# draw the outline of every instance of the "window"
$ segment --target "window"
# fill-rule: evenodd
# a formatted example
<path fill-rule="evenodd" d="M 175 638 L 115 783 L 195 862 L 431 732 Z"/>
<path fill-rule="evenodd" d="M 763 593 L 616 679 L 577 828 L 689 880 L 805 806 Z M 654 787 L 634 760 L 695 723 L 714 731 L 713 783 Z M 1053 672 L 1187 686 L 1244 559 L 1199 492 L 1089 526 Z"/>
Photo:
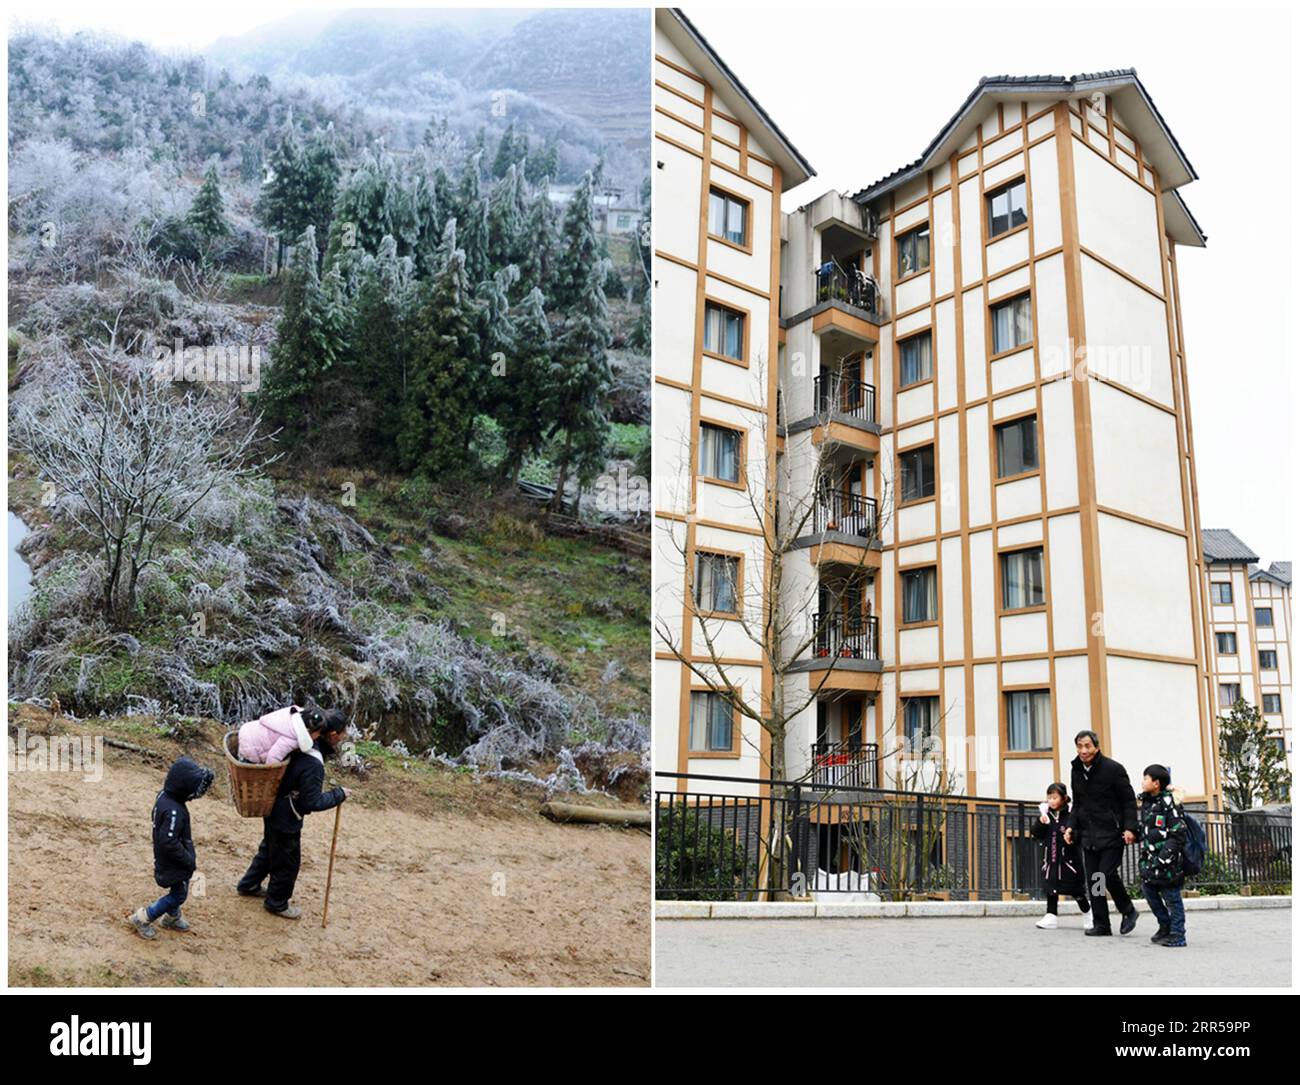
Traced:
<path fill-rule="evenodd" d="M 1215 634 L 1216 646 L 1216 653 L 1222 655 L 1235 655 L 1237 651 L 1237 647 L 1236 634 L 1231 632 L 1226 633 L 1220 632 Z"/>
<path fill-rule="evenodd" d="M 1030 295 L 1026 294 L 995 304 L 991 309 L 993 346 L 993 353 L 998 354 L 1011 350 L 1029 343 L 1032 337 L 1032 321 Z"/>
<path fill-rule="evenodd" d="M 1026 184 L 1023 178 L 1005 185 L 986 195 L 990 240 L 1027 222 Z"/>
<path fill-rule="evenodd" d="M 1044 605 L 1042 557 L 1042 546 L 1008 553 L 1001 554 L 1001 569 L 1003 609 L 1010 610 Z"/>
<path fill-rule="evenodd" d="M 629 214 L 618 214 L 616 222 L 616 228 L 622 230 L 627 230 L 632 228 L 632 216 Z"/>
<path fill-rule="evenodd" d="M 901 573 L 903 623 L 913 623 L 937 620 L 936 569 L 932 567 L 921 569 L 909 570 Z"/>
<path fill-rule="evenodd" d="M 705 351 L 739 361 L 744 361 L 745 331 L 745 318 L 744 313 L 707 301 L 705 314 L 704 345 Z"/>
<path fill-rule="evenodd" d="M 1259 665 L 1261 670 L 1277 670 L 1277 654 L 1275 650 L 1259 650 Z"/>
<path fill-rule="evenodd" d="M 1031 415 L 995 426 L 998 478 L 1004 478 L 1038 470 L 1037 415 Z"/>
<path fill-rule="evenodd" d="M 1273 620 L 1273 611 L 1271 607 L 1257 607 L 1254 612 L 1256 626 L 1272 627 L 1274 623 Z"/>
<path fill-rule="evenodd" d="M 904 702 L 904 728 L 905 738 L 913 751 L 923 751 L 929 746 L 930 740 L 937 738 L 938 712 L 938 696 L 908 697 Z"/>
<path fill-rule="evenodd" d="M 1219 683 L 1219 707 L 1224 708 L 1231 708 L 1240 698 L 1240 683 Z"/>
<path fill-rule="evenodd" d="M 719 694 L 707 691 L 694 691 L 691 695 L 689 732 L 689 748 L 691 752 L 732 752 L 733 746 L 734 710 L 726 699 Z"/>
<path fill-rule="evenodd" d="M 1030 690 L 1026 691 L 1010 691 L 1005 694 L 1007 723 L 1007 747 L 1009 751 L 1024 752 L 1051 750 L 1053 748 L 1050 699 L 1049 690 Z"/>
<path fill-rule="evenodd" d="M 737 484 L 740 479 L 740 431 L 707 423 L 701 423 L 700 458 L 700 476 Z"/>
<path fill-rule="evenodd" d="M 1265 693 L 1263 696 L 1263 702 L 1262 709 L 1265 714 L 1280 714 L 1282 710 L 1280 693 Z"/>
<path fill-rule="evenodd" d="M 932 338 L 930 330 L 902 340 L 899 344 L 899 386 L 903 388 L 930 379 L 932 375 Z"/>
<path fill-rule="evenodd" d="M 898 277 L 902 278 L 928 269 L 930 265 L 930 227 L 927 223 L 897 237 L 896 245 Z"/>
<path fill-rule="evenodd" d="M 705 612 L 734 613 L 738 612 L 737 589 L 739 578 L 739 559 L 733 556 L 697 551 L 695 574 L 695 602 L 698 609 Z"/>
<path fill-rule="evenodd" d="M 1230 582 L 1211 582 L 1211 598 L 1213 603 L 1220 604 L 1229 604 L 1233 603 L 1232 586 Z"/>
<path fill-rule="evenodd" d="M 924 447 L 904 452 L 899 455 L 901 500 L 905 502 L 934 496 L 934 449 L 932 444 Z"/>
<path fill-rule="evenodd" d="M 708 230 L 709 234 L 740 246 L 746 246 L 748 242 L 747 226 L 748 220 L 748 203 L 728 193 L 715 189 L 711 189 L 709 199 L 709 213 Z"/>

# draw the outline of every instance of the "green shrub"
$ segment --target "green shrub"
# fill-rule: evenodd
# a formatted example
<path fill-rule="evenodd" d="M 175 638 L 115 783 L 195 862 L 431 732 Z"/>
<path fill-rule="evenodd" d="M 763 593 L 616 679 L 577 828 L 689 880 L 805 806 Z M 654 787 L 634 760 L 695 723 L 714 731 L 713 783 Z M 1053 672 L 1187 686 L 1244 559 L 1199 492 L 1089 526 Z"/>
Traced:
<path fill-rule="evenodd" d="M 736 891 L 744 885 L 747 871 L 746 850 L 732 832 L 712 825 L 693 811 L 672 807 L 660 808 L 656 833 L 656 898 L 667 900 L 720 900 L 735 899 Z"/>

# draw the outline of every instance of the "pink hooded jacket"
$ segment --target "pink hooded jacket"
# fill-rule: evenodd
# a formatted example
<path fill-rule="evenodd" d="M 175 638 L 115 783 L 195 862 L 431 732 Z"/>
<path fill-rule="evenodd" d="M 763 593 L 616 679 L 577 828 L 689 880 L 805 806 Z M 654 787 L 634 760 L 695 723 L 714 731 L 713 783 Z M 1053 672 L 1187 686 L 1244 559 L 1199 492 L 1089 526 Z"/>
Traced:
<path fill-rule="evenodd" d="M 300 708 L 294 704 L 274 711 L 255 720 L 244 723 L 239 727 L 238 754 L 242 760 L 254 763 L 271 763 L 285 760 L 296 749 L 306 752 L 313 750 L 313 742 L 303 721 Z"/>

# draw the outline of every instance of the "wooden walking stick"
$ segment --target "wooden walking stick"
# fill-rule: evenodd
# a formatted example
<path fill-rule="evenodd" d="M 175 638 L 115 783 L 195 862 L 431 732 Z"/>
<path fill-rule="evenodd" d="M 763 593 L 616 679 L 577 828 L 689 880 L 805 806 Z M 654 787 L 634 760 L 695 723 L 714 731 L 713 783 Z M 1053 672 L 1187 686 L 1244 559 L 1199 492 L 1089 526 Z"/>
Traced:
<path fill-rule="evenodd" d="M 332 839 L 327 875 L 327 881 L 324 899 L 324 906 L 322 918 L 322 930 L 327 926 L 329 899 L 337 840 L 342 803 L 336 808 L 336 816 Z"/>

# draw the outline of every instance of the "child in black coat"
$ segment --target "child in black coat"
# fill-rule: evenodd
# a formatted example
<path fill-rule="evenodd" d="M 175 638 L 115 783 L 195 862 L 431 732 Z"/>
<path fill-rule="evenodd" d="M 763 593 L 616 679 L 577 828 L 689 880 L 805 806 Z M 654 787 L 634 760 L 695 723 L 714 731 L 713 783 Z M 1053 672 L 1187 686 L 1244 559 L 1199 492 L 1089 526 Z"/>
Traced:
<path fill-rule="evenodd" d="M 1054 782 L 1047 787 L 1046 801 L 1039 806 L 1040 816 L 1030 831 L 1044 846 L 1042 873 L 1042 883 L 1047 903 L 1047 912 L 1035 925 L 1041 929 L 1054 929 L 1058 926 L 1057 913 L 1059 895 L 1066 894 L 1073 896 L 1081 911 L 1087 913 L 1090 909 L 1084 878 L 1082 858 L 1078 844 L 1067 844 L 1064 834 L 1071 803 L 1064 783 Z"/>
<path fill-rule="evenodd" d="M 188 931 L 191 927 L 179 912 L 187 897 L 189 882 L 197 866 L 187 802 L 202 796 L 211 786 L 214 775 L 212 770 L 204 768 L 187 756 L 182 756 L 169 767 L 163 788 L 157 795 L 152 813 L 155 882 L 169 891 L 151 904 L 143 906 L 129 916 L 128 920 L 140 936 L 150 940 L 157 935 L 152 923 L 161 916 L 160 926 L 171 930 Z"/>

